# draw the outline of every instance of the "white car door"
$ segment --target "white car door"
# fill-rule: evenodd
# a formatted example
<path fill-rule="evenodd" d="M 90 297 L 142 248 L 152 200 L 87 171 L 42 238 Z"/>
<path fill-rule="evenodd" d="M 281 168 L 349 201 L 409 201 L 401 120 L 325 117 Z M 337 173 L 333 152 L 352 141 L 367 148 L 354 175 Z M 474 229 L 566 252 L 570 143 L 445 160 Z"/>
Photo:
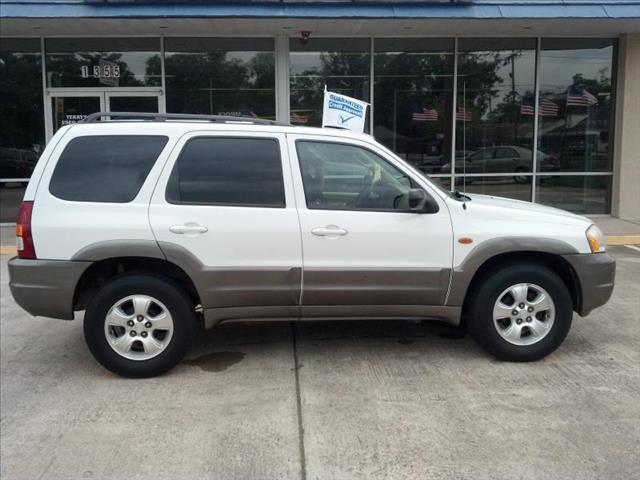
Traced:
<path fill-rule="evenodd" d="M 181 267 L 191 276 L 200 295 L 207 319 L 266 317 L 288 317 L 297 315 L 300 295 L 302 257 L 299 225 L 295 203 L 285 135 L 253 130 L 249 132 L 217 132 L 205 131 L 191 132 L 179 140 L 162 172 L 150 204 L 149 217 L 152 229 L 166 258 Z"/>
<path fill-rule="evenodd" d="M 452 230 L 449 212 L 439 192 L 427 181 L 373 143 L 329 136 L 287 135 L 302 234 L 303 252 L 303 281 L 302 316 L 309 317 L 340 315 L 346 317 L 429 316 L 424 306 L 443 305 L 449 283 L 452 261 Z M 409 209 L 410 189 L 424 190 L 434 208 L 430 213 L 418 213 Z"/>

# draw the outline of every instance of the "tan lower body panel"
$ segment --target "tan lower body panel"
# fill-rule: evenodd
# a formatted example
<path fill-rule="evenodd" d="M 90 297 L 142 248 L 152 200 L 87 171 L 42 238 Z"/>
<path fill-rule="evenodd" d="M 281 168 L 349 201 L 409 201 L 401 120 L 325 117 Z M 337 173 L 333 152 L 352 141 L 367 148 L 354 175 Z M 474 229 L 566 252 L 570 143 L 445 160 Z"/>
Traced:
<path fill-rule="evenodd" d="M 374 305 L 404 305 L 408 306 L 443 305 L 449 283 L 450 269 L 429 269 L 391 268 L 389 269 L 305 269 L 303 276 L 303 305 L 319 306 L 324 305 L 330 306 L 337 305 L 351 306 Z"/>

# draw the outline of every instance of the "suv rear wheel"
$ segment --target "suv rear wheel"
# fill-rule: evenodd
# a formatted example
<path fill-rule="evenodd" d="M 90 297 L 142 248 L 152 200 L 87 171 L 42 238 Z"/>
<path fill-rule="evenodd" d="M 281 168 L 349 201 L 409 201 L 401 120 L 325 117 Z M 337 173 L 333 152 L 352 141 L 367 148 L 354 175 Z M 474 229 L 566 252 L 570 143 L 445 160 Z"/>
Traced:
<path fill-rule="evenodd" d="M 129 377 L 151 377 L 165 372 L 181 361 L 189 350 L 194 335 L 196 322 L 195 311 L 192 303 L 184 292 L 172 282 L 163 278 L 147 275 L 136 275 L 119 277 L 102 286 L 92 299 L 87 307 L 84 320 L 84 332 L 86 341 L 90 350 L 99 363 L 116 374 Z"/>
<path fill-rule="evenodd" d="M 545 267 L 526 262 L 495 269 L 484 276 L 478 283 L 479 287 L 474 290 L 467 312 L 469 331 L 482 347 L 497 358 L 510 361 L 532 361 L 540 359 L 551 353 L 562 343 L 570 328 L 572 317 L 572 302 L 568 289 L 560 277 L 555 272 Z"/>

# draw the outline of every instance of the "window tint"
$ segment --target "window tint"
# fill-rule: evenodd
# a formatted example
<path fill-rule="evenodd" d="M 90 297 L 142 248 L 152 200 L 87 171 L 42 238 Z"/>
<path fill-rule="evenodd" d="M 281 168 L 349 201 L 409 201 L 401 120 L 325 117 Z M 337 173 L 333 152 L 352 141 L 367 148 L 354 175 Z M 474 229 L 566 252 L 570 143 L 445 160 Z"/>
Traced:
<path fill-rule="evenodd" d="M 60 199 L 76 201 L 125 203 L 133 200 L 142 186 L 149 172 L 168 140 L 166 136 L 111 135 L 78 137 L 72 140 L 63 151 L 57 164 L 50 183 L 50 192 Z"/>
<path fill-rule="evenodd" d="M 186 144 L 176 162 L 167 187 L 166 198 L 169 203 L 186 204 L 272 207 L 285 207 L 283 178 L 280 151 L 278 143 L 275 139 L 255 138 L 202 137 L 192 139 Z"/>
<path fill-rule="evenodd" d="M 384 211 L 409 211 L 408 200 L 408 193 L 412 185 L 409 177 L 388 163 L 376 154 L 366 149 L 351 145 L 323 142 L 298 141 L 296 145 L 301 168 L 307 205 L 311 209 L 367 210 Z"/>

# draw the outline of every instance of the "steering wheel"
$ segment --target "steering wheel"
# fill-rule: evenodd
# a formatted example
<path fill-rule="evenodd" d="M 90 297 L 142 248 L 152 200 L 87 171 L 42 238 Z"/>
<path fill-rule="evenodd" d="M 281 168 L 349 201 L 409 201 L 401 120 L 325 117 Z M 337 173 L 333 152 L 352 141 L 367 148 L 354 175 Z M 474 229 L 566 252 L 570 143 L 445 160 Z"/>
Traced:
<path fill-rule="evenodd" d="M 400 194 L 394 197 L 393 204 L 393 208 L 397 210 L 400 202 L 406 194 L 401 192 Z"/>
<path fill-rule="evenodd" d="M 381 208 L 388 209 L 390 208 L 397 209 L 399 202 L 405 195 L 404 193 L 388 185 L 373 185 L 366 188 L 359 194 L 355 203 L 356 207 L 363 208 Z M 373 199 L 371 197 L 372 194 L 377 194 L 377 198 Z"/>
<path fill-rule="evenodd" d="M 369 198 L 371 193 L 373 189 L 373 185 L 369 185 L 358 195 L 355 202 L 355 206 L 359 208 L 367 208 L 365 207 L 367 206 L 362 204 Z"/>

